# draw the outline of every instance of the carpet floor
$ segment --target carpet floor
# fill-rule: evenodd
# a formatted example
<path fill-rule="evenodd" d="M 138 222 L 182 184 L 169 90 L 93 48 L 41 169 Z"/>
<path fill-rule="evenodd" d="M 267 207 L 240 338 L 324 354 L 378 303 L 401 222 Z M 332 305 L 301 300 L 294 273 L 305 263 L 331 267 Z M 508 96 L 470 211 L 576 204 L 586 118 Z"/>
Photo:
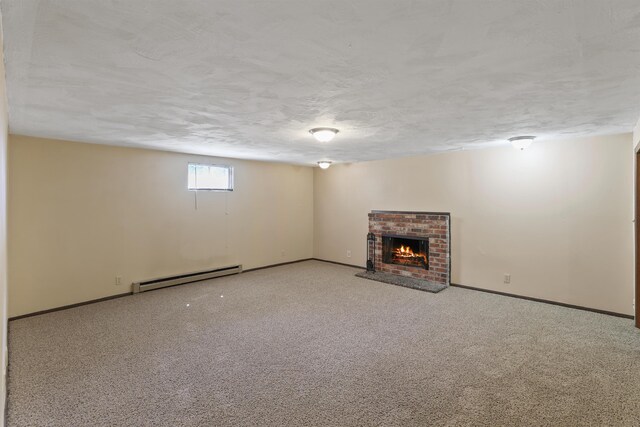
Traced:
<path fill-rule="evenodd" d="M 354 269 L 314 260 L 135 295 L 9 322 L 10 366 L 8 388 L 8 426 L 456 426 L 577 425 L 640 426 L 640 336 L 631 320 L 452 287 L 436 294 L 355 278 Z"/>

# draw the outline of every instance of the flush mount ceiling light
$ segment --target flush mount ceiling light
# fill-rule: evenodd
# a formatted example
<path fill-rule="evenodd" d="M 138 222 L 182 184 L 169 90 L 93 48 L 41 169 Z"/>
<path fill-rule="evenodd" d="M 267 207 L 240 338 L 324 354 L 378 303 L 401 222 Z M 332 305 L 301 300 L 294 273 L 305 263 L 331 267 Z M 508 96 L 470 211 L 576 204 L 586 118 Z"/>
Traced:
<path fill-rule="evenodd" d="M 320 161 L 316 164 L 322 169 L 327 169 L 331 166 L 332 162 L 330 161 Z"/>
<path fill-rule="evenodd" d="M 328 142 L 332 140 L 336 135 L 339 131 L 338 129 L 325 127 L 320 127 L 318 128 L 314 128 L 309 131 L 317 141 L 322 142 Z"/>
<path fill-rule="evenodd" d="M 508 139 L 511 143 L 515 149 L 523 150 L 529 147 L 533 142 L 535 138 L 535 136 L 516 136 L 518 137 L 513 137 Z"/>

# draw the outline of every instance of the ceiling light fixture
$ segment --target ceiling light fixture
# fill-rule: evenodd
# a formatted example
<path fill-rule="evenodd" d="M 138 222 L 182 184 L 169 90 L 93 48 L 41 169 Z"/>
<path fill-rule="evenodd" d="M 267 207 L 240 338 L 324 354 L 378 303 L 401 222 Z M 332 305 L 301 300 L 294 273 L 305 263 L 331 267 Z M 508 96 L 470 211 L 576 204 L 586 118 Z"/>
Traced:
<path fill-rule="evenodd" d="M 327 169 L 331 166 L 332 162 L 330 161 L 321 161 L 317 162 L 318 166 L 322 169 Z"/>
<path fill-rule="evenodd" d="M 322 142 L 328 142 L 332 140 L 336 135 L 339 131 L 338 129 L 325 127 L 320 127 L 318 128 L 314 128 L 309 131 L 317 141 Z"/>
<path fill-rule="evenodd" d="M 513 137 L 508 139 L 511 143 L 515 149 L 523 150 L 529 147 L 533 142 L 536 137 L 534 136 L 516 136 L 518 137 Z"/>

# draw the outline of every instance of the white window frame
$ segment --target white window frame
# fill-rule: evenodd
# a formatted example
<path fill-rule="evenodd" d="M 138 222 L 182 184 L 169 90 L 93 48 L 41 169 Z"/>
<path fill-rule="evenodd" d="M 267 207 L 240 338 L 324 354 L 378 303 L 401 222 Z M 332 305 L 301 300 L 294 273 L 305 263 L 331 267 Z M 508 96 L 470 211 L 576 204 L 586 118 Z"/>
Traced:
<path fill-rule="evenodd" d="M 234 170 L 233 166 L 221 164 L 211 164 L 190 162 L 189 161 L 187 169 L 187 187 L 188 191 L 202 191 L 225 192 L 233 192 L 234 188 Z M 228 170 L 229 180 L 229 188 L 223 188 L 219 189 L 215 188 L 197 188 L 197 174 L 196 177 L 196 187 L 192 188 L 189 187 L 189 170 L 192 166 L 202 166 L 218 168 L 223 168 Z"/>

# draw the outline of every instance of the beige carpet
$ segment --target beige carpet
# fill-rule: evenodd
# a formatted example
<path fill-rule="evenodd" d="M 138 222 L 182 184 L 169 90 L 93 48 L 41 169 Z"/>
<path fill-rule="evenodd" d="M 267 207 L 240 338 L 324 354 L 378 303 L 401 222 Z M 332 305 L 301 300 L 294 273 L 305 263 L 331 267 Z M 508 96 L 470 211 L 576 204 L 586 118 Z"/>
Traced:
<path fill-rule="evenodd" d="M 456 288 L 433 294 L 353 277 L 355 269 L 312 261 L 198 283 L 180 286 L 11 322 L 8 426 L 333 426 L 574 425 L 640 426 L 640 336 L 630 320 Z"/>

